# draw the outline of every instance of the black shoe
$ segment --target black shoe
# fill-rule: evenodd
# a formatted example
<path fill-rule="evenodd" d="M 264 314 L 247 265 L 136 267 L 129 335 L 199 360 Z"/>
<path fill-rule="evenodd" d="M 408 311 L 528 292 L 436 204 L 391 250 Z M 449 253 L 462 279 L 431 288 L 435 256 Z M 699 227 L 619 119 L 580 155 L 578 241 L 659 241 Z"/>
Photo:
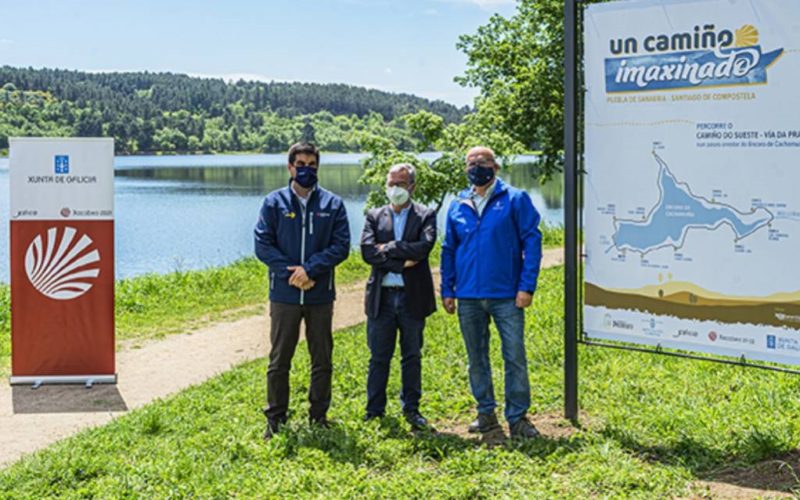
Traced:
<path fill-rule="evenodd" d="M 501 428 L 498 420 L 494 412 L 488 414 L 478 413 L 477 418 L 469 425 L 468 432 L 484 434 L 493 432 Z"/>
<path fill-rule="evenodd" d="M 529 439 L 534 439 L 540 437 L 540 433 L 533 424 L 528 421 L 527 417 L 525 417 L 510 425 L 510 433 L 512 438 Z"/>
<path fill-rule="evenodd" d="M 409 412 L 405 412 L 404 415 L 406 422 L 411 426 L 412 430 L 419 431 L 430 430 L 431 428 L 426 418 L 422 416 L 419 411 L 413 411 Z"/>
<path fill-rule="evenodd" d="M 372 413 L 368 412 L 364 415 L 363 419 L 366 423 L 367 422 L 377 419 L 380 419 L 384 417 L 384 413 Z"/>
<path fill-rule="evenodd" d="M 331 427 L 331 423 L 325 415 L 318 417 L 309 417 L 309 424 L 312 426 L 317 426 L 325 429 L 329 429 Z"/>
<path fill-rule="evenodd" d="M 266 441 L 270 440 L 273 436 L 279 432 L 280 428 L 284 422 L 279 420 L 272 420 L 268 419 L 267 422 L 266 428 L 264 433 L 263 438 Z"/>

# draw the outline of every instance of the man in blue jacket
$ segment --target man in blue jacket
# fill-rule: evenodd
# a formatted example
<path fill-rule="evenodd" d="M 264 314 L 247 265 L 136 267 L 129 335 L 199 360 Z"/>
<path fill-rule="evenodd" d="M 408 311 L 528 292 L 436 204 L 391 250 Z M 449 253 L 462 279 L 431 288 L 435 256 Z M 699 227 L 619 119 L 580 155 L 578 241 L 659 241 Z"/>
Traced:
<path fill-rule="evenodd" d="M 255 230 L 255 250 L 257 257 L 269 267 L 271 340 L 267 378 L 267 426 L 264 437 L 268 440 L 286 422 L 289 399 L 289 369 L 299 338 L 301 320 L 306 324 L 306 341 L 311 359 L 311 378 L 309 390 L 309 419 L 312 424 L 328 426 L 327 413 L 331 398 L 332 352 L 332 316 L 335 297 L 334 268 L 348 257 L 350 246 L 350 235 L 345 206 L 341 198 L 318 186 L 319 151 L 313 144 L 299 143 L 289 148 L 288 167 L 291 178 L 288 186 L 270 193 L 264 201 Z"/>
<path fill-rule="evenodd" d="M 489 356 L 489 321 L 493 320 L 500 334 L 505 370 L 505 415 L 512 437 L 535 438 L 540 434 L 527 418 L 530 401 L 530 390 L 524 339 L 524 309 L 530 305 L 536 288 L 541 258 L 541 234 L 538 228 L 540 218 L 527 193 L 508 185 L 496 177 L 499 167 L 492 150 L 485 147 L 474 147 L 467 153 L 466 172 L 472 186 L 459 194 L 449 207 L 446 222 L 446 233 L 441 255 L 442 305 L 448 313 L 455 313 L 458 298 L 458 317 L 469 360 L 469 375 L 471 390 L 477 403 L 478 417 L 470 426 L 470 431 L 490 435 L 503 433 L 494 411 L 496 407 Z"/>

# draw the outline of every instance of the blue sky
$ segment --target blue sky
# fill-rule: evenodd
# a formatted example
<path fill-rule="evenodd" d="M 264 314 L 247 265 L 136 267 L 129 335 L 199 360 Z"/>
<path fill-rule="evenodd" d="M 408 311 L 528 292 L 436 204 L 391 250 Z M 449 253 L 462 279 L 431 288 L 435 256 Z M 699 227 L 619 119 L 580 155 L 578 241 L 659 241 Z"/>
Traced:
<path fill-rule="evenodd" d="M 95 71 L 124 70 L 169 71 L 204 76 L 289 81 L 333 82 L 372 87 L 394 92 L 407 92 L 460 105 L 470 104 L 477 91 L 463 88 L 453 82 L 453 77 L 464 72 L 467 58 L 454 47 L 460 34 L 472 33 L 495 12 L 509 17 L 515 12 L 515 0 L 165 0 L 25 0 L 0 0 L 3 22 L 0 26 L 0 64 L 15 66 L 50 67 Z"/>

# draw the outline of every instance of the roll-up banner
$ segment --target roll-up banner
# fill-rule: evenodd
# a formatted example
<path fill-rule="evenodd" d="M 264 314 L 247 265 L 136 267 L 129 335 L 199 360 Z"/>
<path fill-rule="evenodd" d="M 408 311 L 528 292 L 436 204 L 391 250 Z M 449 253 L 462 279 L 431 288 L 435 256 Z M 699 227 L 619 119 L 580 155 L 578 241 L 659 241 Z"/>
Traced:
<path fill-rule="evenodd" d="M 795 0 L 639 0 L 591 5 L 586 11 L 584 29 L 586 98 L 585 103 L 585 243 L 586 247 L 584 328 L 588 337 L 800 365 L 800 200 L 798 196 L 800 145 L 800 4 Z"/>
<path fill-rule="evenodd" d="M 115 383 L 114 296 L 114 200 L 113 138 L 10 138 L 10 219 L 12 383 Z"/>

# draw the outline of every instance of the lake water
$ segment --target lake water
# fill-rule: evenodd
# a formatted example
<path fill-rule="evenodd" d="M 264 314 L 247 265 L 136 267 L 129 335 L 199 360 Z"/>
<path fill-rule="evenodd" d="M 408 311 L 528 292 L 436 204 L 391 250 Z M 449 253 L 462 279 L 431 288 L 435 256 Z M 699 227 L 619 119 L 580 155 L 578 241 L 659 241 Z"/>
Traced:
<path fill-rule="evenodd" d="M 159 156 L 119 157 L 115 159 L 116 265 L 117 279 L 153 272 L 160 273 L 222 265 L 253 253 L 253 230 L 263 198 L 268 192 L 287 185 L 286 155 Z M 349 218 L 353 245 L 357 244 L 363 227 L 363 213 L 366 195 L 371 188 L 357 183 L 361 168 L 358 163 L 364 154 L 331 154 L 321 157 L 320 184 L 344 198 Z M 501 173 L 501 177 L 528 191 L 545 221 L 554 224 L 563 223 L 562 186 L 560 180 L 541 187 L 533 178 L 531 158 L 522 157 L 512 168 Z M 7 283 L 9 274 L 9 185 L 7 159 L 0 159 L 0 282 Z M 443 234 L 443 208 L 439 217 L 440 234 Z"/>

